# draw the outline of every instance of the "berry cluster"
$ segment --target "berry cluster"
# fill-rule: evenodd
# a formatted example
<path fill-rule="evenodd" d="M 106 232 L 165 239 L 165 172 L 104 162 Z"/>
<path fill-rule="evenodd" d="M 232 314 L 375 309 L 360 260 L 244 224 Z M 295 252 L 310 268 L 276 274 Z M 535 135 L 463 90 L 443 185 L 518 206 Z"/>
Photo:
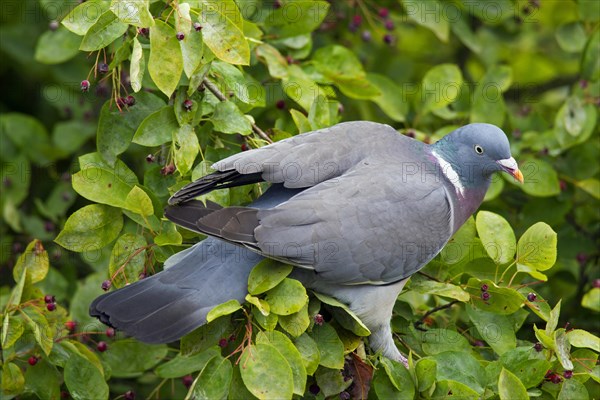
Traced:
<path fill-rule="evenodd" d="M 56 308 L 56 303 L 55 296 L 53 295 L 45 295 L 44 298 L 44 302 L 46 303 L 46 307 L 48 311 L 54 311 Z"/>
<path fill-rule="evenodd" d="M 566 370 L 561 377 L 561 375 L 553 371 L 550 370 L 549 369 L 545 375 L 545 380 L 551 382 L 555 384 L 558 384 L 562 382 L 563 378 L 566 379 L 571 379 L 573 376 L 573 371 L 571 370 Z"/>
<path fill-rule="evenodd" d="M 487 284 L 483 284 L 481 287 L 481 292 L 482 292 L 481 296 L 482 300 L 487 301 L 489 300 L 491 296 L 489 292 L 488 293 L 489 287 Z"/>

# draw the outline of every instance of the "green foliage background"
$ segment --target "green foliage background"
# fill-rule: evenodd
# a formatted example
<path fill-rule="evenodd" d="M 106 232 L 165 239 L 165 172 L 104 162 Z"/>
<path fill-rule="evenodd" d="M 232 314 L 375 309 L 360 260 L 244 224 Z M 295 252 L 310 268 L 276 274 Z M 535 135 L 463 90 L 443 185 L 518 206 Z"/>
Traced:
<path fill-rule="evenodd" d="M 2 398 L 58 399 L 63 394 L 76 398 L 116 398 L 131 390 L 140 398 L 267 398 L 351 396 L 357 398 L 536 398 L 583 399 L 600 397 L 599 339 L 600 147 L 597 118 L 600 101 L 600 3 L 593 1 L 462 1 L 349 2 L 228 0 L 108 1 L 13 0 L 2 2 L 0 76 L 2 87 L 0 126 L 2 173 L 1 220 Z M 209 324 L 184 337 L 179 344 L 150 346 L 122 336 L 108 337 L 103 325 L 86 315 L 90 301 L 98 295 L 105 279 L 117 288 L 160 270 L 165 259 L 201 238 L 161 218 L 168 194 L 208 172 L 210 163 L 242 150 L 267 144 L 262 128 L 274 141 L 344 121 L 362 119 L 384 122 L 419 140 L 434 141 L 467 122 L 489 122 L 503 127 L 526 179 L 521 187 L 505 177 L 496 177 L 481 210 L 456 235 L 443 252 L 412 280 L 397 301 L 392 322 L 400 350 L 410 355 L 410 369 L 366 351 L 367 329 L 344 306 L 325 296 L 309 292 L 287 276 L 291 268 L 266 261 L 257 266 L 250 277 L 248 303 L 229 302 L 211 311 Z M 206 197 L 225 206 L 249 203 L 260 191 L 259 186 L 220 190 Z M 50 312 L 42 297 L 54 294 L 57 308 Z M 81 80 L 90 80 L 90 90 L 81 92 Z M 481 286 L 488 285 L 489 300 L 483 300 Z M 321 324 L 316 314 L 333 315 Z"/>

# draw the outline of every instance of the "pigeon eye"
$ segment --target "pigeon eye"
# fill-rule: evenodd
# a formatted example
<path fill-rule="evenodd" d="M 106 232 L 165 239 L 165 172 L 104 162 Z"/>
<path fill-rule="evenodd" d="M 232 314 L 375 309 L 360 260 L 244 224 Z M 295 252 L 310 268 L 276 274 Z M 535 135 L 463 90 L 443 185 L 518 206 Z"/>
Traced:
<path fill-rule="evenodd" d="M 475 145 L 474 148 L 475 152 L 480 155 L 484 153 L 484 152 L 483 148 L 479 145 Z"/>

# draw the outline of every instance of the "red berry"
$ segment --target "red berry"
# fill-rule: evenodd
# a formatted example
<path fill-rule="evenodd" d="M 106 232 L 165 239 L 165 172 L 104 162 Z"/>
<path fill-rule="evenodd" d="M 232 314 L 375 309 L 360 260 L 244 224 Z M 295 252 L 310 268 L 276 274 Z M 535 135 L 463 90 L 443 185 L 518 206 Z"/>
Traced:
<path fill-rule="evenodd" d="M 582 264 L 582 266 L 586 264 L 588 257 L 586 253 L 581 252 L 576 255 L 576 259 L 581 266 Z"/>
<path fill-rule="evenodd" d="M 192 375 L 187 375 L 183 377 L 182 378 L 182 382 L 185 387 L 189 389 L 190 388 L 192 384 L 194 379 L 193 379 Z"/>
<path fill-rule="evenodd" d="M 227 346 L 228 341 L 226 340 L 228 339 L 222 338 L 221 338 L 218 343 L 218 345 L 222 348 L 226 346 Z"/>
<path fill-rule="evenodd" d="M 281 8 L 282 5 L 280 0 L 274 0 L 272 6 L 274 9 L 278 9 Z"/>
<path fill-rule="evenodd" d="M 540 342 L 536 342 L 534 345 L 534 349 L 538 352 L 541 352 L 543 349 L 543 347 L 541 343 Z"/>
<path fill-rule="evenodd" d="M 108 348 L 108 346 L 106 342 L 105 341 L 102 341 L 98 342 L 96 347 L 99 352 L 103 352 L 107 350 Z"/>
<path fill-rule="evenodd" d="M 103 74 L 107 73 L 109 69 L 109 65 L 103 62 L 98 64 L 97 69 L 99 73 Z"/>
<path fill-rule="evenodd" d="M 76 321 L 70 320 L 68 321 L 66 321 L 64 325 L 65 325 L 66 329 L 70 332 L 74 332 L 76 329 L 77 325 Z"/>
<path fill-rule="evenodd" d="M 185 34 L 182 32 L 177 32 L 176 36 L 177 40 L 181 41 L 185 38 Z"/>
<path fill-rule="evenodd" d="M 139 28 L 138 30 L 139 34 L 143 35 L 144 36 L 148 36 L 149 32 L 149 29 L 147 28 Z"/>
<path fill-rule="evenodd" d="M 380 10 L 379 8 L 378 15 L 382 18 L 387 18 L 389 15 L 389 10 L 386 8 L 381 8 Z"/>
<path fill-rule="evenodd" d="M 562 382 L 562 380 L 561 376 L 557 374 L 553 374 L 550 379 L 551 382 L 555 384 L 558 384 Z"/>
<path fill-rule="evenodd" d="M 148 154 L 146 157 L 146 162 L 151 163 L 155 161 L 155 156 L 152 154 Z"/>
<path fill-rule="evenodd" d="M 135 392 L 131 390 L 125 392 L 123 396 L 125 400 L 134 400 L 135 398 Z"/>
<path fill-rule="evenodd" d="M 286 55 L 286 60 L 289 66 L 290 65 L 296 63 L 295 59 L 292 56 L 288 55 L 287 57 Z"/>
<path fill-rule="evenodd" d="M 33 366 L 36 365 L 39 359 L 35 356 L 30 356 L 32 357 L 29 357 L 28 361 L 29 365 Z"/>
<path fill-rule="evenodd" d="M 106 336 L 111 338 L 115 336 L 116 332 L 114 328 L 107 328 L 105 332 Z"/>
<path fill-rule="evenodd" d="M 600 279 L 595 279 L 593 282 L 593 287 L 596 288 L 600 288 Z"/>
<path fill-rule="evenodd" d="M 561 191 L 565 191 L 567 188 L 567 183 L 565 181 L 561 180 L 559 182 L 559 186 Z"/>
<path fill-rule="evenodd" d="M 549 379 L 554 373 L 550 370 L 547 370 L 546 374 L 545 375 L 545 379 Z"/>
<path fill-rule="evenodd" d="M 55 225 L 50 221 L 45 221 L 44 224 L 44 229 L 46 232 L 50 232 L 54 231 L 55 227 Z"/>
<path fill-rule="evenodd" d="M 241 147 L 241 151 L 246 151 L 250 150 L 250 147 L 245 143 L 244 143 L 239 147 Z"/>
<path fill-rule="evenodd" d="M 66 391 L 61 391 L 60 394 L 61 399 L 65 399 L 69 398 L 69 393 Z"/>
<path fill-rule="evenodd" d="M 102 282 L 101 286 L 102 290 L 107 291 L 109 290 L 112 285 L 110 280 L 106 280 Z"/>
<path fill-rule="evenodd" d="M 393 35 L 389 34 L 385 34 L 387 35 L 384 35 L 383 39 L 385 43 L 390 45 L 393 44 L 394 40 L 394 39 Z"/>
<path fill-rule="evenodd" d="M 54 303 L 50 303 L 46 304 L 46 306 L 47 310 L 51 312 L 55 310 L 56 308 L 56 304 Z"/>
<path fill-rule="evenodd" d="M 563 377 L 566 379 L 571 379 L 573 376 L 573 372 L 572 370 L 568 370 L 564 372 Z"/>
<path fill-rule="evenodd" d="M 277 108 L 282 110 L 285 109 L 286 105 L 284 100 L 281 99 L 276 102 L 276 106 Z"/>
<path fill-rule="evenodd" d="M 487 292 L 489 288 L 490 287 L 486 284 L 483 284 L 481 287 L 481 291 L 483 292 Z"/>
<path fill-rule="evenodd" d="M 534 293 L 529 293 L 527 296 L 528 301 L 532 302 L 536 301 L 537 297 L 538 296 Z"/>
<path fill-rule="evenodd" d="M 314 316 L 314 320 L 315 324 L 320 325 L 322 325 L 324 323 L 324 319 L 322 315 L 321 314 L 317 314 Z"/>
<path fill-rule="evenodd" d="M 481 298 L 485 301 L 489 300 L 490 298 L 490 294 L 487 292 L 483 292 L 481 296 Z"/>
<path fill-rule="evenodd" d="M 237 337 L 233 334 L 229 336 L 228 340 L 229 342 L 233 342 L 236 338 Z"/>
<path fill-rule="evenodd" d="M 131 96 L 133 95 L 128 95 L 124 100 L 125 105 L 129 106 L 133 106 L 136 102 L 135 97 Z"/>
<path fill-rule="evenodd" d="M 188 99 L 186 99 L 183 103 L 182 105 L 185 110 L 189 112 L 190 111 L 191 111 L 194 104 L 192 100 Z"/>
<path fill-rule="evenodd" d="M 362 16 L 360 15 L 355 15 L 352 19 L 352 24 L 356 26 L 357 27 L 361 25 L 362 21 Z"/>
<path fill-rule="evenodd" d="M 162 168 L 161 169 L 160 173 L 165 176 L 173 174 L 175 170 L 175 166 L 174 164 L 171 164 L 167 165 Z"/>
<path fill-rule="evenodd" d="M 90 86 L 90 82 L 88 80 L 84 80 L 80 83 L 80 87 L 82 92 L 86 92 L 88 91 Z"/>
<path fill-rule="evenodd" d="M 197 32 L 201 31 L 203 27 L 202 26 L 199 22 L 195 22 L 193 25 L 193 27 Z"/>
<path fill-rule="evenodd" d="M 44 302 L 47 304 L 56 302 L 55 301 L 55 296 L 53 295 L 49 295 L 49 294 L 44 296 Z"/>
<path fill-rule="evenodd" d="M 391 20 L 387 20 L 385 23 L 385 28 L 390 31 L 394 30 L 395 27 L 393 21 Z"/>

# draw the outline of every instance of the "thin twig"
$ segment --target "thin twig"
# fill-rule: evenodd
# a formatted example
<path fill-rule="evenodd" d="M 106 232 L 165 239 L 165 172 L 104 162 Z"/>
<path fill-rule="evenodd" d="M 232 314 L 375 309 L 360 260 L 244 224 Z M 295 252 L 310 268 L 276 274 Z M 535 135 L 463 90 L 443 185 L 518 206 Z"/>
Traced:
<path fill-rule="evenodd" d="M 216 85 L 214 85 L 207 77 L 203 77 L 203 82 L 204 86 L 209 89 L 211 93 L 217 97 L 221 101 L 229 101 L 221 92 Z M 254 123 L 251 123 L 252 130 L 263 139 L 269 143 L 273 143 L 270 137 L 261 129 Z"/>
<path fill-rule="evenodd" d="M 424 330 L 423 329 L 419 327 L 424 324 L 425 319 L 434 313 L 451 307 L 455 304 L 459 302 L 458 300 L 454 300 L 448 303 L 434 308 L 430 310 L 414 323 L 415 328 L 420 330 Z"/>

